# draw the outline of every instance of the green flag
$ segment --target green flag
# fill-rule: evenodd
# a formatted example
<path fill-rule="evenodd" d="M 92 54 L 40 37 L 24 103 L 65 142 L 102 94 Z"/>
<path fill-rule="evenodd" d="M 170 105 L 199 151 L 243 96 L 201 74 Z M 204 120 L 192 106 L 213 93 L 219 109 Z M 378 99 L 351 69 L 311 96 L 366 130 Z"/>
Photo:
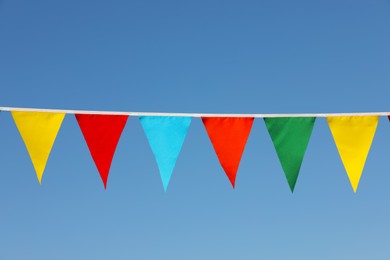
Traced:
<path fill-rule="evenodd" d="M 293 192 L 295 186 L 306 149 L 310 138 L 316 117 L 286 117 L 284 118 L 264 118 L 265 123 L 276 150 L 278 156 L 285 174 L 291 190 Z"/>

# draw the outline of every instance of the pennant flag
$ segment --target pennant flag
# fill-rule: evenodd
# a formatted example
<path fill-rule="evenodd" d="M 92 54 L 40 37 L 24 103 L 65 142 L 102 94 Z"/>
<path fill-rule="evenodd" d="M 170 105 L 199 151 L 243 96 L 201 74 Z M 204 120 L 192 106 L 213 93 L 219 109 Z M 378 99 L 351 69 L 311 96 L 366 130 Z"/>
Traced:
<path fill-rule="evenodd" d="M 264 118 L 265 123 L 275 148 L 291 190 L 293 192 L 299 173 L 306 149 L 309 142 L 316 117 L 288 117 L 282 118 Z"/>
<path fill-rule="evenodd" d="M 242 117 L 202 117 L 202 120 L 220 163 L 231 183 L 234 189 L 235 183 L 236 175 L 245 146 L 253 124 L 254 118 Z"/>
<path fill-rule="evenodd" d="M 157 162 L 163 184 L 164 190 L 166 191 L 175 165 L 192 119 L 191 117 L 160 116 L 141 116 L 139 118 L 149 143 Z"/>
<path fill-rule="evenodd" d="M 53 145 L 66 113 L 37 112 L 16 111 L 12 111 L 12 116 L 26 147 L 33 164 L 39 183 L 42 184 L 42 178 L 45 167 Z"/>
<path fill-rule="evenodd" d="M 104 185 L 105 190 L 106 189 L 109 172 L 113 157 L 119 140 L 128 118 L 128 115 L 119 115 L 75 114 L 77 120 L 92 157 L 98 170 Z"/>
<path fill-rule="evenodd" d="M 332 117 L 327 117 L 327 121 L 343 163 L 354 191 L 356 192 L 368 153 L 375 134 L 379 118 L 379 116 L 336 116 Z"/>

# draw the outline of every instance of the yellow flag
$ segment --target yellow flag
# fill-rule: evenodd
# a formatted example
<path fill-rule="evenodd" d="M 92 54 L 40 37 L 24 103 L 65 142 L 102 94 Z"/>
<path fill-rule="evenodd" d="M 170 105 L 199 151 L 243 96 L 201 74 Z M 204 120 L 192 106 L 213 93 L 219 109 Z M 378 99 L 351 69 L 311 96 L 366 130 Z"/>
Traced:
<path fill-rule="evenodd" d="M 42 183 L 42 176 L 50 153 L 60 127 L 65 116 L 65 113 L 37 112 L 11 111 L 12 115 L 16 125 L 28 151 L 37 175 L 38 181 Z"/>
<path fill-rule="evenodd" d="M 379 116 L 336 116 L 332 117 L 327 117 L 327 121 L 331 131 L 338 150 L 343 163 L 354 191 L 356 192 L 368 153 L 375 134 L 379 118 Z"/>

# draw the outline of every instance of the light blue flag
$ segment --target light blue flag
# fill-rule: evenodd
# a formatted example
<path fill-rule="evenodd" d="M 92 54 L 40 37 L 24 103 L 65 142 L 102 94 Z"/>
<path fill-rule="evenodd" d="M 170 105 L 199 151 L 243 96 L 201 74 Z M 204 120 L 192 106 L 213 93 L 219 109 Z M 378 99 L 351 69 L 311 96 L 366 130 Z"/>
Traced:
<path fill-rule="evenodd" d="M 192 119 L 191 117 L 158 116 L 141 116 L 139 118 L 152 150 L 157 162 L 164 188 L 165 192 L 166 191 L 176 162 L 185 138 Z"/>

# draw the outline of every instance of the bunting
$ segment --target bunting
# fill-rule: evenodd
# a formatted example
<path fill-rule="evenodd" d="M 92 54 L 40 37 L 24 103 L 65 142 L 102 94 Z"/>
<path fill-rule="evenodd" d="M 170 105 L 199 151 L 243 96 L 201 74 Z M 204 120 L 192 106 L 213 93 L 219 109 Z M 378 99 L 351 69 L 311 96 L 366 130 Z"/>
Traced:
<path fill-rule="evenodd" d="M 59 130 L 66 113 L 35 112 L 21 111 L 12 111 L 12 116 L 26 147 L 34 167 L 39 183 L 42 184 L 42 178 L 47 161 Z"/>
<path fill-rule="evenodd" d="M 98 170 L 104 185 L 106 190 L 109 172 L 114 154 L 119 140 L 128 118 L 128 115 L 108 115 L 86 114 L 75 114 L 75 116 L 79 125 L 92 157 Z"/>
<path fill-rule="evenodd" d="M 191 117 L 176 117 L 168 116 L 164 117 L 156 116 L 143 116 L 139 118 L 157 163 L 160 173 L 161 178 L 163 183 L 164 191 L 166 191 L 175 165 L 191 122 Z"/>
<path fill-rule="evenodd" d="M 292 193 L 293 192 L 299 173 L 306 149 L 309 142 L 316 117 L 291 117 L 289 118 L 264 118 L 265 123 L 275 148 L 285 174 Z"/>
<path fill-rule="evenodd" d="M 244 149 L 253 124 L 254 118 L 224 117 L 202 117 L 202 120 L 213 146 L 221 165 L 234 188 L 237 172 Z"/>
<path fill-rule="evenodd" d="M 368 154 L 374 137 L 380 116 L 386 116 L 390 121 L 390 112 L 329 114 L 244 114 L 217 114 L 171 113 L 125 112 L 65 110 L 36 109 L 0 107 L 0 111 L 10 111 L 13 119 L 28 152 L 39 182 L 41 184 L 44 171 L 53 146 L 66 114 L 74 114 L 90 153 L 106 189 L 111 166 L 116 149 L 129 116 L 138 117 L 155 158 L 158 167 L 164 190 L 166 191 L 193 117 L 201 118 L 206 131 L 220 164 L 234 189 L 237 175 L 242 156 L 254 122 L 255 118 L 263 118 L 291 191 L 294 192 L 303 160 L 308 146 L 314 125 L 318 117 L 326 119 L 337 149 L 354 192 L 357 190 Z"/>
<path fill-rule="evenodd" d="M 375 134 L 379 118 L 379 116 L 336 116 L 334 117 L 327 117 L 327 121 L 340 156 L 343 163 L 353 189 L 356 193 L 361 176 L 369 150 Z"/>

